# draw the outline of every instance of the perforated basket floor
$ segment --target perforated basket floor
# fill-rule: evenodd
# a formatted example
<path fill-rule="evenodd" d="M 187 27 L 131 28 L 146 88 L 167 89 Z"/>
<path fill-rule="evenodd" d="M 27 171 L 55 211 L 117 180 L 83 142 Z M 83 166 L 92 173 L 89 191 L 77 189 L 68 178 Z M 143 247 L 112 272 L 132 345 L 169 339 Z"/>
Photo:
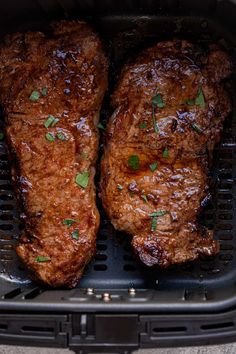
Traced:
<path fill-rule="evenodd" d="M 215 258 L 205 258 L 193 263 L 188 263 L 178 267 L 173 267 L 166 270 L 150 269 L 140 264 L 133 258 L 128 237 L 115 231 L 106 217 L 98 200 L 101 217 L 101 226 L 98 236 L 96 256 L 87 269 L 77 289 L 93 288 L 97 289 L 99 295 L 103 291 L 111 291 L 114 300 L 127 302 L 127 297 L 120 294 L 129 288 L 142 289 L 142 299 L 137 301 L 151 305 L 155 302 L 163 305 L 168 292 L 176 306 L 182 302 L 190 301 L 196 305 L 195 309 L 207 307 L 207 302 L 222 301 L 226 302 L 236 294 L 235 284 L 236 276 L 236 257 L 235 253 L 236 241 L 236 184 L 236 120 L 233 113 L 226 122 L 221 144 L 216 147 L 212 175 L 213 186 L 212 190 L 213 198 L 202 215 L 201 222 L 214 230 L 214 237 L 220 240 L 220 252 Z M 177 37 L 183 37 L 205 41 L 216 40 L 227 46 L 233 58 L 235 58 L 236 50 L 232 36 L 221 27 L 206 18 L 196 17 L 181 17 L 135 16 L 102 16 L 95 19 L 93 23 L 108 44 L 107 49 L 112 61 L 111 70 L 111 89 L 116 79 L 117 72 L 126 58 L 144 46 L 162 39 Z M 19 217 L 11 182 L 8 158 L 7 148 L 3 140 L 0 144 L 0 293 L 2 296 L 1 305 L 10 300 L 15 303 L 28 300 L 46 302 L 46 294 L 54 292 L 39 287 L 28 279 L 27 273 L 19 263 L 14 250 L 20 232 Z M 80 290 L 66 291 L 62 290 L 54 293 L 53 303 L 60 300 L 65 302 L 74 301 L 81 303 L 88 300 L 87 296 L 82 297 Z M 109 108 L 105 101 L 101 119 L 106 120 L 109 113 Z M 164 292 L 164 298 L 159 296 L 159 290 Z M 30 29 L 25 25 L 21 25 L 20 29 Z M 39 28 L 37 23 L 31 28 Z M 163 312 L 167 307 L 167 300 L 166 307 L 162 306 Z M 152 290 L 157 290 L 153 296 Z"/>
<path fill-rule="evenodd" d="M 133 258 L 128 236 L 117 232 L 106 218 L 100 203 L 100 210 L 102 217 L 101 226 L 97 242 L 97 255 L 83 276 L 80 286 L 84 288 L 119 289 L 132 287 L 139 288 L 149 288 L 164 287 L 169 288 L 183 287 L 190 288 L 202 285 L 215 288 L 225 286 L 225 282 L 236 279 L 235 232 L 236 214 L 234 216 L 236 187 L 235 183 L 236 177 L 236 146 L 233 142 L 233 133 L 236 133 L 236 127 L 228 121 L 226 125 L 222 142 L 215 152 L 214 180 L 215 184 L 213 199 L 206 208 L 202 216 L 202 222 L 210 228 L 214 229 L 215 238 L 220 239 L 220 253 L 216 257 L 206 258 L 166 270 L 151 269 L 142 265 Z M 0 146 L 0 262 L 0 277 L 6 281 L 22 285 L 30 283 L 27 274 L 19 262 L 14 249 L 19 233 L 19 214 L 17 208 L 10 177 L 7 149 L 3 141 Z"/>

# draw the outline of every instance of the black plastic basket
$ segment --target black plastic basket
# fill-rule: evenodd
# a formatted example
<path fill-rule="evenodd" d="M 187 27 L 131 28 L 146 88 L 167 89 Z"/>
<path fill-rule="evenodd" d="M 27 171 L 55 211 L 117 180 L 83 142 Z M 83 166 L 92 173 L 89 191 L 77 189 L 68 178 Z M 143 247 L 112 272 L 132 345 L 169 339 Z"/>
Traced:
<path fill-rule="evenodd" d="M 20 230 L 19 218 L 10 178 L 7 148 L 4 142 L 0 143 L 0 343 L 41 346 L 68 347 L 77 352 L 127 352 L 138 348 L 222 343 L 236 340 L 236 184 L 236 115 L 234 111 L 225 124 L 224 134 L 220 145 L 215 150 L 214 164 L 212 168 L 213 198 L 201 218 L 201 222 L 214 229 L 215 237 L 220 240 L 221 249 L 219 255 L 166 270 L 149 269 L 134 261 L 127 237 L 115 231 L 100 208 L 102 219 L 97 244 L 97 255 L 86 271 L 78 287 L 73 290 L 52 290 L 40 287 L 30 282 L 25 271 L 19 263 L 14 250 Z M 236 57 L 236 1 L 200 0 L 196 1 L 184 0 L 108 1 L 80 0 L 9 0 L 0 3 L 0 30 L 2 35 L 19 30 L 42 29 L 52 20 L 66 18 L 84 18 L 93 25 L 104 39 L 111 62 L 111 89 L 116 79 L 116 75 L 126 58 L 133 55 L 143 47 L 160 40 L 176 37 L 188 38 L 204 42 L 219 41 L 226 46 L 234 61 Z M 106 119 L 109 115 L 108 98 L 104 104 L 101 119 Z M 235 84 L 233 80 L 233 93 Z"/>

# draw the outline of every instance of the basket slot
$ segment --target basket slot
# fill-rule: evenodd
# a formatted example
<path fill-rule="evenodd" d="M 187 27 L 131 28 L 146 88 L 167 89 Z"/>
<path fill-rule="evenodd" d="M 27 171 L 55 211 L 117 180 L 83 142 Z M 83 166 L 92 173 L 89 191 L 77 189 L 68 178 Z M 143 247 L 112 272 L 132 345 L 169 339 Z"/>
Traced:
<path fill-rule="evenodd" d="M 0 211 L 11 211 L 13 209 L 13 205 L 11 204 L 3 204 L 1 205 L 0 206 Z"/>
<path fill-rule="evenodd" d="M 107 245 L 106 244 L 102 244 L 98 243 L 97 246 L 97 250 L 100 251 L 106 251 L 107 249 Z"/>
<path fill-rule="evenodd" d="M 14 249 L 13 245 L 9 244 L 1 244 L 0 242 L 0 252 L 3 251 L 3 252 L 7 252 L 12 251 L 10 252 L 14 251 Z"/>
<path fill-rule="evenodd" d="M 167 327 L 159 328 L 161 327 L 156 327 L 152 329 L 152 333 L 155 335 L 156 334 L 162 334 L 166 333 L 167 334 L 173 332 L 186 332 L 187 330 L 187 328 L 183 326 L 178 326 L 180 327 Z"/>
<path fill-rule="evenodd" d="M 223 329 L 221 330 L 227 329 L 231 327 L 233 328 L 235 326 L 234 322 L 227 322 L 225 323 L 220 323 L 212 324 L 202 325 L 201 328 L 202 330 L 207 331 L 219 329 Z"/>
<path fill-rule="evenodd" d="M 95 260 L 98 261 L 106 261 L 107 260 L 107 256 L 108 255 L 104 254 L 97 253 L 95 257 Z"/>
<path fill-rule="evenodd" d="M 95 271 L 106 271 L 108 267 L 107 266 L 106 264 L 95 264 L 93 268 Z"/>
<path fill-rule="evenodd" d="M 124 270 L 130 272 L 131 270 L 131 272 L 136 270 L 137 269 L 135 265 L 133 264 L 125 264 L 123 268 Z"/>
<path fill-rule="evenodd" d="M 13 200 L 14 198 L 15 197 L 11 194 L 0 194 L 0 200 L 8 201 L 9 200 Z"/>
<path fill-rule="evenodd" d="M 233 239 L 233 235 L 230 233 L 228 234 L 221 234 L 219 237 L 220 240 L 227 241 L 231 241 Z"/>
<path fill-rule="evenodd" d="M 22 332 L 42 332 L 53 333 L 55 331 L 54 328 L 50 327 L 45 327 L 41 326 L 43 327 L 35 326 L 23 326 L 21 329 Z"/>
<path fill-rule="evenodd" d="M 13 225 L 11 224 L 0 224 L 0 230 L 6 231 L 10 231 L 13 230 Z"/>
<path fill-rule="evenodd" d="M 38 288 L 36 288 L 34 289 L 22 297 L 26 300 L 30 300 L 35 298 L 39 295 L 41 294 L 42 290 Z"/>
<path fill-rule="evenodd" d="M 12 299 L 16 297 L 17 296 L 22 293 L 22 292 L 21 288 L 17 288 L 13 290 L 8 293 L 7 293 L 2 297 L 5 299 Z"/>
<path fill-rule="evenodd" d="M 232 251 L 234 248 L 234 246 L 230 244 L 221 244 L 220 247 L 221 250 L 224 251 Z"/>
<path fill-rule="evenodd" d="M 8 325 L 4 323 L 0 323 L 0 333 L 2 331 L 6 331 L 8 329 Z"/>

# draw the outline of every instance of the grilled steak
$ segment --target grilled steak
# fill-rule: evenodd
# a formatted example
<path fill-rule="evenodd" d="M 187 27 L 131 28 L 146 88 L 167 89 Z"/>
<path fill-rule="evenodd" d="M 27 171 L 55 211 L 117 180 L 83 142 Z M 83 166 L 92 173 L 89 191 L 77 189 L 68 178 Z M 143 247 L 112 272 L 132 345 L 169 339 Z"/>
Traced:
<path fill-rule="evenodd" d="M 231 101 L 221 81 L 231 74 L 231 63 L 228 55 L 216 46 L 211 44 L 206 52 L 200 46 L 186 41 L 175 40 L 166 42 L 161 42 L 145 51 L 133 62 L 126 65 L 123 70 L 118 84 L 112 98 L 112 104 L 114 111 L 108 126 L 107 139 L 102 165 L 101 194 L 104 207 L 115 228 L 132 235 L 132 245 L 139 258 L 148 266 L 157 265 L 163 267 L 196 259 L 200 254 L 213 255 L 219 251 L 218 243 L 212 239 L 212 232 L 197 223 L 197 218 L 201 205 L 208 196 L 208 163 L 213 147 L 220 139 L 224 121 L 231 109 Z"/>
<path fill-rule="evenodd" d="M 65 286 L 74 287 L 82 274 L 84 267 L 91 259 L 95 251 L 96 235 L 99 224 L 99 216 L 95 203 L 94 173 L 98 150 L 98 135 L 97 126 L 102 99 L 107 86 L 107 74 L 108 64 L 98 37 L 87 24 L 80 22 L 61 22 L 53 25 L 52 33 L 48 37 L 39 32 L 19 33 L 7 36 L 0 48 L 0 80 L 1 86 L 0 99 L 5 111 L 6 133 L 14 164 L 12 170 L 14 184 L 23 208 L 24 229 L 17 247 L 17 253 L 36 279 L 53 287 Z"/>

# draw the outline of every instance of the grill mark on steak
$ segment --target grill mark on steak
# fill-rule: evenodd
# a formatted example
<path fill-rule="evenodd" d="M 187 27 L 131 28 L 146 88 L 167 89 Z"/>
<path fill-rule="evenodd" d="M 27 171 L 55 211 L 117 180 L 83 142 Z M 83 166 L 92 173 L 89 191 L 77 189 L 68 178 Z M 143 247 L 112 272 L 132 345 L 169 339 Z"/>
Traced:
<path fill-rule="evenodd" d="M 200 254 L 215 255 L 219 250 L 219 243 L 212 238 L 214 233 L 198 224 L 198 215 L 209 196 L 208 165 L 215 144 L 219 141 L 225 119 L 231 111 L 231 101 L 221 81 L 231 74 L 232 65 L 228 55 L 215 45 L 210 46 L 207 52 L 187 41 L 175 40 L 166 42 L 161 42 L 141 53 L 134 62 L 125 65 L 112 98 L 114 111 L 107 129 L 107 139 L 101 169 L 101 194 L 103 205 L 115 228 L 131 235 L 133 249 L 142 262 L 149 266 L 157 265 L 163 267 L 196 259 Z M 127 169 L 127 162 L 132 155 L 137 155 L 139 162 L 139 169 Z M 195 100 L 200 90 L 204 96 L 204 103 L 187 105 L 186 100 Z M 135 193 L 131 197 L 128 189 L 131 183 L 146 196 L 146 200 Z M 164 103 L 164 107 L 153 106 L 152 98 L 159 93 Z M 154 161 L 158 164 L 154 172 L 149 167 Z M 158 133 L 154 128 L 154 118 L 158 127 Z M 123 189 L 117 189 L 116 185 L 121 185 Z M 146 127 L 139 127 L 145 121 Z"/>
<path fill-rule="evenodd" d="M 0 100 L 4 107 L 7 140 L 16 162 L 12 169 L 15 189 L 23 207 L 24 217 L 24 228 L 16 250 L 20 258 L 31 272 L 34 278 L 53 287 L 67 286 L 74 287 L 82 275 L 84 268 L 95 252 L 96 236 L 99 224 L 99 216 L 95 202 L 94 174 L 98 150 L 98 133 L 97 126 L 101 104 L 107 85 L 108 62 L 104 54 L 101 42 L 96 33 L 84 22 L 63 21 L 54 24 L 51 36 L 47 39 L 43 33 L 36 32 L 8 35 L 0 46 Z M 75 183 L 76 173 L 90 172 L 88 186 L 84 189 Z M 59 120 L 55 126 L 45 128 L 44 124 L 50 114 Z M 28 99 L 33 91 L 39 92 L 40 98 L 35 101 Z M 77 221 L 71 226 L 62 224 L 64 219 L 72 219 Z M 55 137 L 55 141 L 49 141 L 44 137 L 48 131 Z M 37 257 L 43 257 L 50 260 L 43 262 L 37 262 Z M 59 133 L 64 135 L 65 141 L 58 138 Z M 41 93 L 46 88 L 46 94 Z"/>

